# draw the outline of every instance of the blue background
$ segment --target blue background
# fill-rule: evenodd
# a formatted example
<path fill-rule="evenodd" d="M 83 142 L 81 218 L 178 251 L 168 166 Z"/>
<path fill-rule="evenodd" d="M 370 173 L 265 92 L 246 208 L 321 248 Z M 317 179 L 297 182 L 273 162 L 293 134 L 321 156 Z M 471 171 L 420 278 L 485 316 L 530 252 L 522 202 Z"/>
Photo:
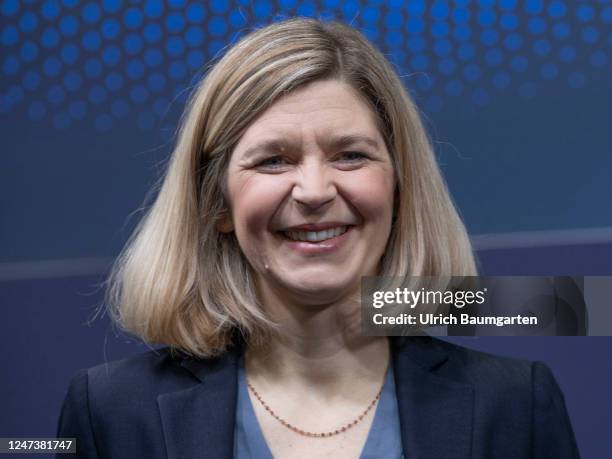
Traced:
<path fill-rule="evenodd" d="M 612 274 L 612 155 L 610 150 L 612 110 L 612 1 L 355 1 L 351 0 L 301 1 L 118 1 L 85 2 L 74 0 L 40 2 L 7 0 L 0 3 L 0 132 L 2 140 L 2 165 L 0 176 L 0 304 L 4 313 L 1 327 L 0 436 L 52 436 L 69 377 L 77 369 L 142 351 L 146 347 L 114 333 L 105 316 L 92 320 L 94 308 L 101 300 L 103 273 L 126 240 L 140 217 L 145 195 L 160 176 L 172 148 L 177 122 L 190 89 L 205 73 L 207 64 L 251 28 L 294 15 L 341 19 L 363 31 L 388 56 L 421 109 L 435 145 L 437 157 L 465 222 L 478 248 L 482 269 L 486 274 Z M 564 391 L 583 457 L 607 457 L 610 453 L 612 416 L 610 338 L 463 338 L 467 346 L 546 362 L 552 367 Z"/>

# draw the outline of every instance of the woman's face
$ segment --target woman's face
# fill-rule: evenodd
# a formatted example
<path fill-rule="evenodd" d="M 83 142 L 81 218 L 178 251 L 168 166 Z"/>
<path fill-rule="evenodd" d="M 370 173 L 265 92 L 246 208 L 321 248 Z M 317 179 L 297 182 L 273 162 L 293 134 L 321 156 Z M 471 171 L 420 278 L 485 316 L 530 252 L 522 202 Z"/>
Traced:
<path fill-rule="evenodd" d="M 358 288 L 361 276 L 375 274 L 377 265 L 385 249 L 391 226 L 395 180 L 390 156 L 376 124 L 375 115 L 358 93 L 345 83 L 334 80 L 320 80 L 298 89 L 282 97 L 250 125 L 232 153 L 228 171 L 228 198 L 231 210 L 231 219 L 219 225 L 223 231 L 234 231 L 241 249 L 256 273 L 257 282 L 263 292 L 272 291 L 278 296 L 302 303 L 321 304 L 339 300 Z"/>

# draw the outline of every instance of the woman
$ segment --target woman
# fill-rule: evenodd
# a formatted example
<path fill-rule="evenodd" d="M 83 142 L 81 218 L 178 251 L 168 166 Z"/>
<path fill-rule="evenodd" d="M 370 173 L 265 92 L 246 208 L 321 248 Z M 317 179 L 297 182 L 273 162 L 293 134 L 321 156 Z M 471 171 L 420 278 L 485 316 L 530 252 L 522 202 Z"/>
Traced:
<path fill-rule="evenodd" d="M 59 436 L 75 438 L 82 457 L 345 458 L 578 457 L 560 389 L 545 366 L 489 356 L 425 337 L 394 339 L 361 336 L 359 322 L 359 288 L 362 275 L 474 275 L 475 265 L 465 230 L 449 198 L 416 109 L 389 63 L 358 31 L 340 24 L 295 18 L 253 32 L 228 51 L 193 91 L 169 168 L 156 201 L 117 262 L 109 298 L 114 318 L 126 329 L 149 342 L 168 344 L 169 348 L 81 372 L 72 381 L 60 419 Z"/>

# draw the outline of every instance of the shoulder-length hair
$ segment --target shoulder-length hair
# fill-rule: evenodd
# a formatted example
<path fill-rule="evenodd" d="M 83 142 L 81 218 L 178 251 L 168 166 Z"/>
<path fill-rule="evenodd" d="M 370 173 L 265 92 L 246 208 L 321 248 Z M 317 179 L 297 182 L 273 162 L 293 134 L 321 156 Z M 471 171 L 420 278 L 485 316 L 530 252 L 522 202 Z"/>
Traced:
<path fill-rule="evenodd" d="M 315 80 L 335 79 L 348 83 L 362 95 L 377 116 L 378 126 L 392 158 L 397 182 L 392 228 L 385 252 L 379 264 L 381 276 L 399 276 L 472 275 L 476 273 L 474 258 L 468 237 L 447 190 L 416 107 L 389 62 L 360 32 L 345 24 L 307 19 L 291 19 L 276 23 L 250 33 L 229 49 L 194 89 L 187 104 L 167 171 L 156 199 L 116 261 L 110 276 L 106 302 L 112 316 L 121 327 L 148 342 L 165 344 L 189 354 L 202 357 L 220 354 L 228 348 L 235 330 L 257 341 L 275 329 L 257 299 L 253 275 L 233 233 L 225 234 L 217 230 L 217 224 L 228 209 L 225 193 L 227 167 L 232 151 L 249 125 L 284 94 Z"/>

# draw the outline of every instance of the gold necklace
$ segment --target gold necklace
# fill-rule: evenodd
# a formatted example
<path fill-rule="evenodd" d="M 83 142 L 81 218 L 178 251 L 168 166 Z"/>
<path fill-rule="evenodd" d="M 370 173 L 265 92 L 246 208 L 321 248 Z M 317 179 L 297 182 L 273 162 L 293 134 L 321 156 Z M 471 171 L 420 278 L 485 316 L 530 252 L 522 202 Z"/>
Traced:
<path fill-rule="evenodd" d="M 384 377 L 383 379 L 383 384 L 375 397 L 365 410 L 354 420 L 338 429 L 332 431 L 316 433 L 318 432 L 309 432 L 294 426 L 280 417 L 265 403 L 259 394 L 247 379 L 247 383 L 248 387 L 267 412 L 268 412 L 285 427 L 303 436 L 312 437 L 329 437 L 340 434 L 357 425 L 368 413 L 375 405 L 380 398 L 384 384 Z"/>

